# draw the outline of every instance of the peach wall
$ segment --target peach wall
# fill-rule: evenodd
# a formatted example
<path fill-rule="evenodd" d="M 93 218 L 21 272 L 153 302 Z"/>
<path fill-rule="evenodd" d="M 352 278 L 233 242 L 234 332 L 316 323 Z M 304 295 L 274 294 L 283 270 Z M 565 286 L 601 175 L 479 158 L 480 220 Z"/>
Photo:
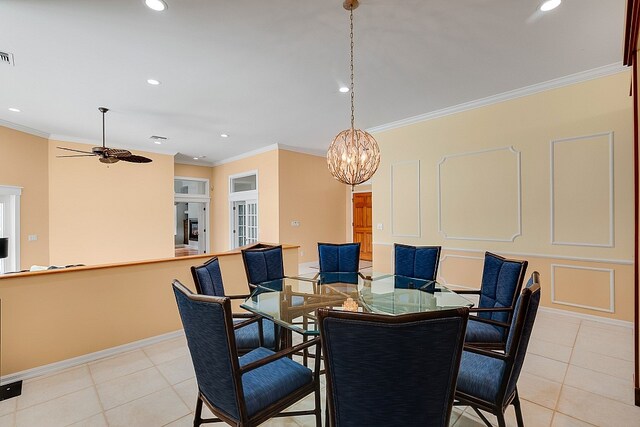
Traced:
<path fill-rule="evenodd" d="M 60 145 L 81 150 L 90 150 L 90 145 L 65 142 L 49 141 L 49 203 L 50 263 L 55 265 L 78 264 L 99 264 L 169 257 L 174 256 L 173 229 L 173 185 L 174 169 L 173 156 L 143 152 L 154 161 L 148 164 L 136 164 L 123 162 L 107 165 L 100 163 L 97 158 L 56 158 L 60 151 L 55 147 Z"/>
<path fill-rule="evenodd" d="M 477 271 L 482 252 L 488 250 L 531 260 L 530 271 L 540 268 L 545 306 L 623 320 L 631 320 L 633 281 L 629 271 L 633 258 L 633 151 L 632 100 L 629 96 L 629 72 L 617 74 L 393 129 L 374 134 L 381 148 L 381 165 L 373 180 L 373 223 L 383 223 L 384 230 L 374 230 L 374 269 L 390 270 L 392 243 L 441 245 L 452 254 L 441 267 L 455 263 L 458 270 Z M 588 284 L 583 281 L 584 266 L 590 266 L 599 280 Z M 400 207 L 393 204 L 392 186 L 405 200 Z M 601 309 L 610 307 L 610 289 L 614 294 L 613 313 Z M 598 185 L 588 184 L 587 177 L 600 176 Z M 419 166 L 419 177 L 414 173 L 403 175 L 415 165 Z M 552 286 L 558 302 L 551 302 Z M 613 191 L 609 191 L 609 177 L 613 178 Z M 412 215 L 407 216 L 407 206 L 413 206 Z M 550 232 L 554 223 L 555 235 Z M 555 198 L 552 206 L 552 188 Z"/>
<path fill-rule="evenodd" d="M 258 237 L 260 241 L 275 242 L 281 241 L 279 237 L 279 223 L 278 150 L 273 150 L 213 167 L 211 184 L 213 188 L 213 194 L 211 204 L 211 227 L 212 231 L 211 238 L 211 247 L 213 252 L 227 251 L 230 247 L 229 218 L 230 212 L 229 197 L 229 176 L 254 170 L 258 170 Z"/>
<path fill-rule="evenodd" d="M 0 371 L 6 375 L 34 368 L 182 329 L 171 287 L 172 280 L 176 278 L 188 287 L 194 289 L 189 267 L 207 260 L 212 255 L 203 255 L 146 262 L 89 267 L 0 276 L 2 354 Z M 229 294 L 247 294 L 246 278 L 240 254 L 219 254 L 225 287 Z M 284 248 L 285 274 L 297 275 L 297 247 Z"/>
<path fill-rule="evenodd" d="M 27 269 L 32 265 L 49 265 L 49 222 L 48 213 L 49 209 L 48 190 L 48 150 L 47 139 L 8 128 L 0 126 L 0 185 L 4 185 L 22 187 L 20 220 L 21 224 L 21 242 L 20 253 L 21 269 Z M 34 241 L 28 241 L 28 235 L 37 235 L 38 239 Z"/>
<path fill-rule="evenodd" d="M 279 219 L 280 241 L 293 244 L 300 245 L 300 262 L 317 261 L 317 241 L 343 243 L 346 223 L 344 218 L 345 204 L 344 190 L 346 186 L 335 180 L 328 171 L 325 157 L 311 155 L 285 150 L 278 150 L 279 158 L 279 192 L 280 196 Z M 291 221 L 299 221 L 300 227 L 295 227 L 291 225 Z"/>

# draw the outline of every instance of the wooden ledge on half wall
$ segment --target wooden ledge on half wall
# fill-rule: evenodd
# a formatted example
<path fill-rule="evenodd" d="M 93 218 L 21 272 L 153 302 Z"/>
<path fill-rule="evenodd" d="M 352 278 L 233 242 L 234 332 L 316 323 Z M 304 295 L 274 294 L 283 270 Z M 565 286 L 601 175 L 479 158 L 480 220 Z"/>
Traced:
<path fill-rule="evenodd" d="M 125 262 L 94 265 L 82 265 L 71 267 L 61 267 L 48 270 L 32 271 L 25 271 L 12 273 L 0 274 L 0 280 L 29 276 L 36 276 L 46 274 L 54 274 L 94 270 L 144 265 L 146 264 L 165 263 L 180 260 L 187 260 L 191 259 L 196 260 L 212 258 L 213 256 L 222 257 L 234 255 L 239 255 L 243 249 L 256 247 L 276 246 L 281 245 L 283 250 L 299 248 L 299 245 L 286 244 L 262 242 L 242 246 L 228 251 L 176 257 Z"/>

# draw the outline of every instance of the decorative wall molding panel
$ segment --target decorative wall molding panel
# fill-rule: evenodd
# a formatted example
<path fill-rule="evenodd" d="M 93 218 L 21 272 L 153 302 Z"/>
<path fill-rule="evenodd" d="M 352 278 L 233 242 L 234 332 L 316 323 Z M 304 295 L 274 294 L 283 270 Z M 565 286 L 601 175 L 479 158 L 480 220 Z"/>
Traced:
<path fill-rule="evenodd" d="M 443 156 L 438 165 L 438 230 L 445 239 L 480 241 L 512 242 L 522 234 L 521 155 L 513 146 Z"/>
<path fill-rule="evenodd" d="M 588 135 L 550 141 L 550 237 L 552 245 L 564 245 L 594 247 L 614 247 L 614 171 L 613 148 L 613 131 Z"/>
<path fill-rule="evenodd" d="M 440 259 L 439 263 L 438 272 L 438 281 L 444 285 L 451 284 L 467 287 L 474 289 L 476 289 L 468 285 L 471 285 L 470 278 L 464 278 L 461 280 L 463 283 L 453 283 L 447 280 L 444 275 L 446 272 L 446 261 L 450 259 L 461 259 L 466 261 L 465 264 L 474 263 L 479 263 L 480 273 L 482 270 L 484 261 L 484 257 L 478 257 L 461 255 L 449 254 L 444 254 Z M 479 284 L 481 278 L 481 274 L 476 276 L 473 280 Z M 456 269 L 457 272 L 464 271 L 461 269 Z M 453 281 L 458 280 L 454 278 Z M 465 271 L 469 271 L 466 268 Z"/>
<path fill-rule="evenodd" d="M 615 313 L 615 287 L 614 270 L 607 268 L 597 268 L 558 264 L 551 264 L 551 302 L 555 304 L 565 305 L 603 312 L 611 313 Z M 573 302 L 559 299 L 557 295 L 559 287 L 567 284 L 558 280 L 559 269 L 570 269 L 588 272 L 588 276 L 591 280 L 595 280 L 596 272 L 605 273 L 600 275 L 609 280 L 603 285 L 608 286 L 608 292 L 609 303 L 608 307 L 601 307 L 577 302 Z M 584 288 L 587 281 L 575 280 L 575 278 L 567 282 L 573 285 Z M 592 293 L 584 289 L 570 292 L 573 295 L 584 296 Z M 594 283 L 589 283 L 592 287 Z"/>
<path fill-rule="evenodd" d="M 420 160 L 411 160 L 409 161 L 396 162 L 391 165 L 390 181 L 391 189 L 390 197 L 391 225 L 391 234 L 396 237 L 421 237 L 421 203 Z"/>

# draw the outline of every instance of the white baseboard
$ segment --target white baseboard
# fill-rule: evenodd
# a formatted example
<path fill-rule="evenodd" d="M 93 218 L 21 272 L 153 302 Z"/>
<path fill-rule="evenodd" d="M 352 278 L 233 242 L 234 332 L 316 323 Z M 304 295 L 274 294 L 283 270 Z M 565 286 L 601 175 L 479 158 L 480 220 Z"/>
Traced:
<path fill-rule="evenodd" d="M 539 311 L 544 312 L 562 315 L 590 321 L 633 329 L 633 322 L 607 318 L 599 316 L 581 313 L 561 309 L 539 306 Z"/>
<path fill-rule="evenodd" d="M 183 336 L 185 335 L 183 329 L 172 332 L 140 340 L 114 347 L 80 356 L 25 370 L 0 377 L 0 382 L 4 384 L 22 380 L 22 381 L 41 376 L 53 374 L 70 368 L 111 356 L 113 356 L 161 342 Z"/>

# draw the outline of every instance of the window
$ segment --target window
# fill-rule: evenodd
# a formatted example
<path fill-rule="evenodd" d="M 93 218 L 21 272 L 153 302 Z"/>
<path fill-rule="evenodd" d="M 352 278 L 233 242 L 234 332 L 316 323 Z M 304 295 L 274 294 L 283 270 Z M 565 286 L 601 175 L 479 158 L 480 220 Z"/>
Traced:
<path fill-rule="evenodd" d="M 258 237 L 259 232 L 258 223 L 258 180 L 257 171 L 251 171 L 240 174 L 229 176 L 230 225 L 230 247 L 235 248 L 259 242 Z"/>
<path fill-rule="evenodd" d="M 204 196 L 208 197 L 208 180 L 200 180 L 185 178 L 176 177 L 174 180 L 174 194 L 183 194 Z"/>

